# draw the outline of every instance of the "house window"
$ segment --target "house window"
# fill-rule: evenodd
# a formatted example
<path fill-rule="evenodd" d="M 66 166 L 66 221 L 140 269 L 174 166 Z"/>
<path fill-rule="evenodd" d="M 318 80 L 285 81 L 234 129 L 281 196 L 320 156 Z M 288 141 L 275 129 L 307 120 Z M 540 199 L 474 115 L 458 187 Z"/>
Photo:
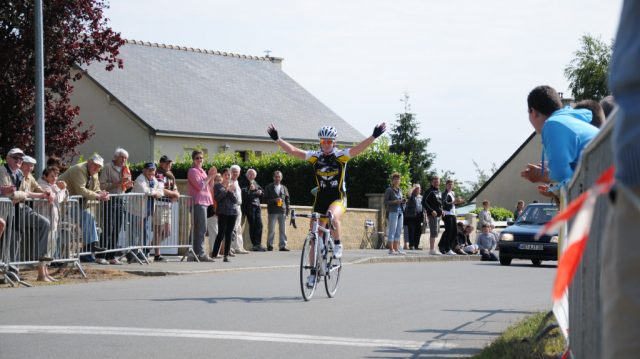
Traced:
<path fill-rule="evenodd" d="M 237 153 L 238 155 L 242 161 L 247 161 L 248 159 L 248 152 L 246 151 L 235 151 L 236 155 Z"/>
<path fill-rule="evenodd" d="M 249 159 L 249 154 L 252 152 L 253 152 L 254 156 L 257 157 L 261 157 L 262 155 L 262 151 L 236 151 L 234 152 L 239 156 L 242 161 L 248 161 Z"/>

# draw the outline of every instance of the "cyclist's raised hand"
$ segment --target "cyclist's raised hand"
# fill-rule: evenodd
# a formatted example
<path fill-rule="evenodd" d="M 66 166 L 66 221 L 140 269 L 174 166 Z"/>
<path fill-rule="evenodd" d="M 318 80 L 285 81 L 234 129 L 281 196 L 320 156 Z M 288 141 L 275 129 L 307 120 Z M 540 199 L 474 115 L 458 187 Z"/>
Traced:
<path fill-rule="evenodd" d="M 275 141 L 277 141 L 279 138 L 278 132 L 274 124 L 270 124 L 267 129 L 267 131 L 270 137 Z"/>
<path fill-rule="evenodd" d="M 386 125 L 384 122 L 374 127 L 373 133 L 373 137 L 376 138 L 377 138 L 386 131 Z"/>

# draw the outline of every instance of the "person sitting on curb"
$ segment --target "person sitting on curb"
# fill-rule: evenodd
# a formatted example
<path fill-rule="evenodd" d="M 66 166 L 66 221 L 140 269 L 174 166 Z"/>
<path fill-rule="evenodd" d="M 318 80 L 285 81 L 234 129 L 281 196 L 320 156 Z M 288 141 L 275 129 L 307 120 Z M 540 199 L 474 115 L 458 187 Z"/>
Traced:
<path fill-rule="evenodd" d="M 492 252 L 496 248 L 497 242 L 495 235 L 491 231 L 491 225 L 485 223 L 482 227 L 482 233 L 479 234 L 476 241 L 479 250 L 482 257 L 482 261 L 496 261 L 498 260 L 497 256 Z"/>

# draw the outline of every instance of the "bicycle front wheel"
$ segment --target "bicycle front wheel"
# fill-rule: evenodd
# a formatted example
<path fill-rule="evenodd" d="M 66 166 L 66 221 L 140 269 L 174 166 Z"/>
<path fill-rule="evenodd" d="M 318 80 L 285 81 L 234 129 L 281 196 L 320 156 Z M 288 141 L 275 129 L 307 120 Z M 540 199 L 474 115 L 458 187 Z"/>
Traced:
<path fill-rule="evenodd" d="M 303 298 L 305 301 L 309 301 L 312 297 L 315 291 L 318 281 L 317 263 L 319 263 L 319 257 L 316 250 L 317 246 L 315 245 L 314 236 L 310 233 L 305 240 L 301 254 L 300 271 L 300 285 Z M 312 269 L 315 274 L 314 277 L 311 277 Z"/>
<path fill-rule="evenodd" d="M 328 297 L 333 298 L 337 291 L 339 281 L 342 267 L 341 263 L 341 259 L 337 258 L 330 258 L 328 263 L 324 280 L 325 280 L 325 287 Z"/>

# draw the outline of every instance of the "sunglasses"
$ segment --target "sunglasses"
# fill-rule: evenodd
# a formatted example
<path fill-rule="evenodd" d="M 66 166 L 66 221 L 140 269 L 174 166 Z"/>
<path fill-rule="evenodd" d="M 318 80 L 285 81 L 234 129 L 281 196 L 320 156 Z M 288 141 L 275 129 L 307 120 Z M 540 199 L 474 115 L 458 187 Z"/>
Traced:
<path fill-rule="evenodd" d="M 11 156 L 11 158 L 17 161 L 23 161 L 23 157 L 21 156 Z"/>
<path fill-rule="evenodd" d="M 320 139 L 320 144 L 324 145 L 327 144 L 334 144 L 335 141 L 331 139 Z"/>

